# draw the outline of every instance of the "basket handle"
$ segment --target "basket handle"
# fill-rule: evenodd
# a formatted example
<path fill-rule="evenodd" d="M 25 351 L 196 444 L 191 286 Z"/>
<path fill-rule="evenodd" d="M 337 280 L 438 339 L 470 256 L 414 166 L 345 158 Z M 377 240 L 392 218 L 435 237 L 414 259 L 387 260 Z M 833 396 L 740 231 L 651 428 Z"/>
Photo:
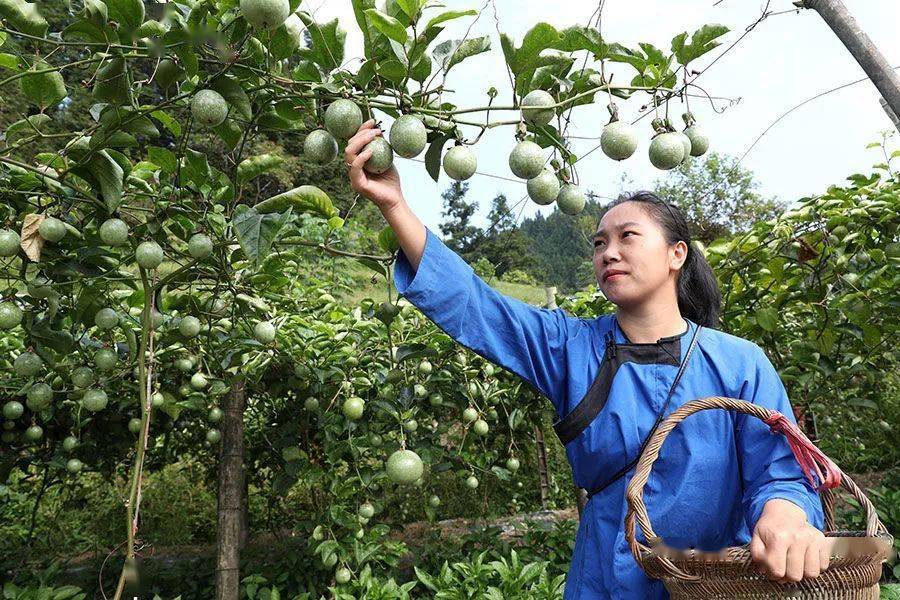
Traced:
<path fill-rule="evenodd" d="M 825 500 L 825 512 L 829 528 L 833 528 L 832 495 L 828 488 L 841 486 L 854 496 L 866 513 L 866 537 L 874 537 L 880 532 L 887 533 L 872 504 L 848 475 L 842 474 L 835 464 L 816 448 L 803 432 L 780 413 L 743 400 L 716 396 L 689 401 L 670 414 L 649 440 L 639 460 L 626 492 L 628 507 L 625 524 L 625 534 L 635 560 L 644 569 L 644 557 L 653 553 L 652 549 L 636 540 L 636 522 L 640 525 L 644 537 L 650 544 L 661 540 L 653 530 L 643 498 L 643 491 L 665 438 L 676 425 L 690 415 L 703 410 L 718 408 L 740 412 L 759 418 L 768 424 L 773 432 L 782 433 L 787 436 L 792 449 L 807 477 L 812 480 L 810 471 L 815 470 L 821 484 L 819 488 Z M 657 556 L 660 566 L 671 576 L 687 581 L 698 581 L 700 577 L 685 573 L 664 556 Z"/>

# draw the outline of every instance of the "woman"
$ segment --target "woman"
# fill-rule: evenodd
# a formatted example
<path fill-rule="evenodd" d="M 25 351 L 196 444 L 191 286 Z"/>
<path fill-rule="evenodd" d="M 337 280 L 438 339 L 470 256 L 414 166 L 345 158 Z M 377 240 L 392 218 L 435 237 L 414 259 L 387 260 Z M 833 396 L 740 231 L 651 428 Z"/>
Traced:
<path fill-rule="evenodd" d="M 691 244 L 688 228 L 678 209 L 645 192 L 614 202 L 605 210 L 594 238 L 593 265 L 601 291 L 618 309 L 595 319 L 574 318 L 559 310 L 538 309 L 494 291 L 419 221 L 406 204 L 395 167 L 376 177 L 361 169 L 371 152 L 363 149 L 380 132 L 369 119 L 348 142 L 344 156 L 353 189 L 376 204 L 397 235 L 401 249 L 394 271 L 397 290 L 456 341 L 524 378 L 551 401 L 559 416 L 555 429 L 565 447 L 576 483 L 591 495 L 581 519 L 564 598 L 569 599 L 668 598 L 662 581 L 648 579 L 634 560 L 624 537 L 625 491 L 642 444 L 661 412 L 667 414 L 691 399 L 715 395 L 743 399 L 793 416 L 783 385 L 767 357 L 755 343 L 715 330 L 722 300 L 710 266 Z M 718 409 L 693 414 L 669 434 L 643 494 L 655 531 L 669 547 L 715 550 L 749 542 L 751 554 L 761 572 L 781 582 L 816 577 L 829 564 L 820 499 L 803 475 L 784 438 L 753 417 Z"/>

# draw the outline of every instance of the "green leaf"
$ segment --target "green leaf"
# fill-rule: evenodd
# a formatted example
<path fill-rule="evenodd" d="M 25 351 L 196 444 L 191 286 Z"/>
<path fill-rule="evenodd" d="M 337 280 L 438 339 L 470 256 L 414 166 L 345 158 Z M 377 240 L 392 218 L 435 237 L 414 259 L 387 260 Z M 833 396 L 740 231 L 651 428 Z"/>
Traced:
<path fill-rule="evenodd" d="M 443 153 L 443 147 L 447 141 L 453 137 L 451 134 L 443 134 L 432 142 L 426 152 L 425 159 L 426 171 L 436 183 L 438 181 L 441 167 L 441 160 Z"/>
<path fill-rule="evenodd" d="M 114 212 L 121 202 L 123 190 L 125 173 L 121 165 L 105 150 L 93 151 L 86 164 L 73 168 L 72 172 L 88 181 L 103 200 L 108 212 Z M 78 160 L 78 154 L 85 152 L 83 151 L 77 154 L 73 153 L 73 158 Z"/>
<path fill-rule="evenodd" d="M 365 14 L 366 10 L 375 8 L 375 0 L 352 0 L 352 5 L 357 23 L 363 35 L 364 49 L 364 55 L 367 59 L 371 59 L 373 54 L 372 37 L 372 29 Z"/>
<path fill-rule="evenodd" d="M 276 238 L 290 214 L 290 209 L 283 213 L 260 214 L 252 208 L 245 205 L 239 205 L 235 210 L 232 222 L 237 237 L 242 249 L 249 260 L 256 266 L 267 257 Z"/>
<path fill-rule="evenodd" d="M 162 169 L 165 173 L 175 173 L 177 169 L 177 159 L 174 153 L 167 149 L 153 146 L 148 148 L 148 155 L 151 161 Z"/>
<path fill-rule="evenodd" d="M 306 58 L 311 60 L 322 67 L 323 71 L 329 73 L 341 65 L 344 58 L 344 47 L 346 32 L 340 27 L 337 18 L 323 25 L 318 24 L 308 13 L 302 11 L 297 13 L 307 27 L 312 39 L 312 49 L 298 49 L 296 55 L 301 58 Z"/>
<path fill-rule="evenodd" d="M 685 32 L 676 36 L 672 41 L 672 51 L 677 58 L 679 64 L 686 65 L 693 60 L 712 50 L 720 44 L 716 39 L 729 32 L 729 27 L 718 24 L 706 24 L 694 32 L 689 43 L 685 44 L 687 33 Z"/>
<path fill-rule="evenodd" d="M 104 0 L 108 8 L 108 13 L 109 19 L 117 22 L 123 27 L 128 30 L 132 30 L 138 28 L 143 22 L 145 15 L 144 5 L 142 0 Z"/>
<path fill-rule="evenodd" d="M 398 347 L 396 353 L 398 363 L 417 358 L 426 358 L 435 357 L 439 354 L 435 349 L 421 343 L 414 343 L 412 344 L 408 344 Z"/>
<path fill-rule="evenodd" d="M 467 10 L 460 10 L 448 11 L 436 16 L 429 20 L 426 26 L 426 30 L 438 24 L 451 20 L 466 16 L 475 16 L 479 13 L 473 9 L 469 9 Z"/>
<path fill-rule="evenodd" d="M 389 38 L 394 40 L 402 44 L 406 42 L 408 38 L 408 33 L 403 25 L 399 21 L 388 15 L 374 8 L 365 10 L 366 15 L 376 29 Z"/>
<path fill-rule="evenodd" d="M 776 310 L 772 308 L 758 308 L 756 311 L 754 316 L 758 324 L 765 330 L 770 332 L 775 330 L 778 322 L 778 315 Z"/>
<path fill-rule="evenodd" d="M 468 39 L 459 44 L 455 51 L 453 52 L 445 70 L 450 70 L 453 66 L 474 55 L 486 52 L 490 49 L 490 40 L 489 36 L 483 36 L 478 38 Z"/>
<path fill-rule="evenodd" d="M 387 252 L 392 254 L 398 250 L 400 246 L 396 234 L 390 226 L 386 226 L 379 232 L 378 239 L 378 246 Z"/>
<path fill-rule="evenodd" d="M 185 157 L 186 161 L 182 173 L 190 181 L 199 187 L 208 180 L 210 172 L 208 161 L 206 154 L 187 148 Z"/>
<path fill-rule="evenodd" d="M 213 130 L 219 136 L 229 149 L 233 149 L 236 148 L 244 133 L 240 126 L 232 119 L 226 119 L 223 123 L 215 127 Z"/>
<path fill-rule="evenodd" d="M 163 110 L 157 110 L 150 113 L 151 116 L 159 121 L 170 132 L 177 137 L 181 135 L 182 129 L 180 123 L 174 118 Z"/>
<path fill-rule="evenodd" d="M 282 156 L 270 154 L 264 154 L 243 160 L 237 167 L 237 181 L 238 185 L 245 183 L 261 175 L 266 172 L 276 168 L 283 164 L 285 159 Z"/>
<path fill-rule="evenodd" d="M 56 70 L 51 70 L 44 72 L 35 72 L 53 68 L 48 64 L 39 60 L 29 69 L 29 73 L 20 78 L 21 91 L 33 103 L 39 105 L 42 109 L 59 103 L 67 94 L 66 87 L 62 75 Z"/>
<path fill-rule="evenodd" d="M 44 132 L 44 126 L 50 123 L 52 120 L 50 116 L 43 113 L 39 113 L 18 121 L 10 125 L 6 131 L 6 141 L 7 145 L 11 145 L 21 139 L 34 135 L 38 132 Z"/>
<path fill-rule="evenodd" d="M 237 112 L 241 117 L 248 121 L 252 119 L 252 108 L 250 100 L 240 83 L 236 78 L 226 75 L 222 75 L 213 80 L 208 87 L 220 93 L 225 99 Z"/>
<path fill-rule="evenodd" d="M 315 214 L 327 219 L 338 215 L 338 211 L 334 207 L 330 197 L 321 189 L 312 185 L 303 185 L 267 199 L 254 206 L 256 211 L 263 214 L 276 212 L 280 213 L 291 209 L 295 212 Z"/>
<path fill-rule="evenodd" d="M 48 23 L 39 12 L 37 3 L 29 3 L 22 0 L 0 0 L 0 14 L 14 29 L 32 36 L 44 37 L 49 27 Z"/>
<path fill-rule="evenodd" d="M 126 66 L 125 59 L 119 55 L 104 62 L 97 72 L 92 94 L 97 100 L 109 102 L 114 105 L 130 105 L 132 101 L 131 87 L 126 74 Z"/>
<path fill-rule="evenodd" d="M 24 66 L 24 65 L 20 58 L 14 55 L 5 53 L 0 53 L 0 67 L 8 69 L 18 73 Z"/>
<path fill-rule="evenodd" d="M 356 258 L 357 262 L 358 262 L 367 267 L 376 273 L 385 277 L 387 277 L 388 272 L 387 268 L 383 263 L 373 259 L 365 257 Z"/>

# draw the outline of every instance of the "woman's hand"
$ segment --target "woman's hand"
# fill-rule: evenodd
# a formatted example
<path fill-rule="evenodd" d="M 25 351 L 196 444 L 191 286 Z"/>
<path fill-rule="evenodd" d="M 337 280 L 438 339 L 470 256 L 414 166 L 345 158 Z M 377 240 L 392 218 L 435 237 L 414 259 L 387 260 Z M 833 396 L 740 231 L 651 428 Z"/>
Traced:
<path fill-rule="evenodd" d="M 374 127 L 375 119 L 370 119 L 361 125 L 356 134 L 348 140 L 344 154 L 345 164 L 349 166 L 349 175 L 351 188 L 359 194 L 375 203 L 383 213 L 391 210 L 404 202 L 399 175 L 394 165 L 380 175 L 374 175 L 365 171 L 363 166 L 371 155 L 371 151 L 362 149 L 377 136 L 381 135 L 381 130 Z"/>
<path fill-rule="evenodd" d="M 805 511 L 790 501 L 779 499 L 770 499 L 765 505 L 762 513 L 756 525 L 749 548 L 752 560 L 758 564 L 760 571 L 771 579 L 781 582 L 797 582 L 803 579 L 818 577 L 822 571 L 828 568 L 832 541 L 821 532 L 807 522 Z"/>

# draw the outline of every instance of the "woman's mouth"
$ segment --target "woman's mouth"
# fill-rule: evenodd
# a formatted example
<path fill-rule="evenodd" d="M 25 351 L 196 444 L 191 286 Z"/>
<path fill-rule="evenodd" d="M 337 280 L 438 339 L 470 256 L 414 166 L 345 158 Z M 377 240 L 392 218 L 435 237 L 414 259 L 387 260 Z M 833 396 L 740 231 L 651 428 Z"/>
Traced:
<path fill-rule="evenodd" d="M 627 274 L 623 272 L 610 272 L 612 273 L 607 273 L 604 277 L 604 281 L 616 280 L 617 279 Z"/>

